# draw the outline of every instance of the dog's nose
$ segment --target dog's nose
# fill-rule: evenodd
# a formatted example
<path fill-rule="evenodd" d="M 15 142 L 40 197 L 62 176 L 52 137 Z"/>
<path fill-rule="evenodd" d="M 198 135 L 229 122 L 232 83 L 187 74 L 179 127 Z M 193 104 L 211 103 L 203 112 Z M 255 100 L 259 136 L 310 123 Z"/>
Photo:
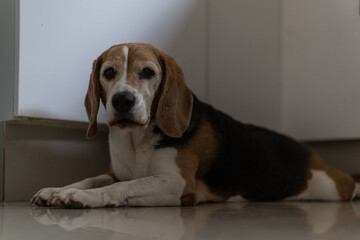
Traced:
<path fill-rule="evenodd" d="M 130 110 L 134 105 L 136 100 L 134 95 L 128 92 L 125 92 L 121 93 L 116 93 L 112 98 L 112 104 L 115 110 L 119 112 L 126 112 Z"/>

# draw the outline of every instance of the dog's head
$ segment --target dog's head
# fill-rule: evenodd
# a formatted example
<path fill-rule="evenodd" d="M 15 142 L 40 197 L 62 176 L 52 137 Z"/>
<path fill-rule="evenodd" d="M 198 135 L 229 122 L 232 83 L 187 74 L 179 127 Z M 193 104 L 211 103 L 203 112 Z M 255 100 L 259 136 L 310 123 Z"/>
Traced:
<path fill-rule="evenodd" d="M 181 137 L 183 133 L 187 128 L 190 122 L 193 98 L 191 92 L 185 83 L 184 76 L 181 69 L 172 57 L 160 51 L 151 45 L 147 44 L 123 44 L 113 46 L 104 52 L 94 61 L 87 94 L 85 100 L 85 106 L 89 120 L 89 124 L 87 134 L 87 138 L 91 138 L 95 136 L 97 132 L 97 116 L 100 100 L 101 99 L 106 109 L 109 127 L 118 127 L 122 129 L 129 129 L 137 127 L 141 127 L 146 128 L 150 121 L 154 120 L 158 126 L 167 136 L 174 137 Z"/>

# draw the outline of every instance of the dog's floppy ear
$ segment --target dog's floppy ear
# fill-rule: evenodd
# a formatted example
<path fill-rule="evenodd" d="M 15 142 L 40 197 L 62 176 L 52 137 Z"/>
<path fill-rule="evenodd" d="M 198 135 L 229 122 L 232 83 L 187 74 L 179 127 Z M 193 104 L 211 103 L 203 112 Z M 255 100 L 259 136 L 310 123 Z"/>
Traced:
<path fill-rule="evenodd" d="M 188 127 L 190 123 L 193 104 L 193 97 L 190 89 L 186 86 L 183 71 L 171 56 L 161 53 L 159 57 L 162 64 L 163 76 L 160 88 L 160 94 L 156 114 L 156 121 L 160 129 L 168 136 L 176 138 L 181 137 Z"/>
<path fill-rule="evenodd" d="M 88 89 L 85 99 L 85 106 L 87 114 L 89 121 L 89 123 L 86 136 L 88 140 L 96 136 L 97 132 L 97 117 L 100 101 L 101 94 L 100 89 L 99 73 L 101 65 L 101 57 L 100 57 L 96 60 L 94 60 L 92 68 L 92 72 L 90 77 Z"/>

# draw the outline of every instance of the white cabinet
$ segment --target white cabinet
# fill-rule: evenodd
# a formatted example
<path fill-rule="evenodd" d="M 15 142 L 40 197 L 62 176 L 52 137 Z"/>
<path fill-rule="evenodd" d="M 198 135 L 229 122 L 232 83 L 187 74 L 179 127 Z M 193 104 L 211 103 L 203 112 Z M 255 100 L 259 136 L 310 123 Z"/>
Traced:
<path fill-rule="evenodd" d="M 58 0 L 17 0 L 15 6 L 10 6 L 11 0 L 4 0 L 1 7 L 8 7 L 10 12 L 16 11 L 14 26 L 15 42 L 15 89 L 14 116 L 20 116 L 81 121 L 87 120 L 83 103 L 91 70 L 92 61 L 111 45 L 127 42 L 145 42 L 150 43 L 174 56 L 185 71 L 188 83 L 200 98 L 204 98 L 205 50 L 205 0 L 187 0 L 183 1 L 173 0 L 120 0 L 74 0 L 70 1 Z M 105 115 L 102 107 L 99 116 L 100 122 L 105 122 Z"/>
<path fill-rule="evenodd" d="M 358 0 L 154 0 L 68 0 L 1 0 L 0 5 L 0 30 L 3 34 L 1 38 L 0 73 L 1 78 L 0 99 L 0 121 L 17 116 L 82 121 L 87 121 L 83 103 L 93 60 L 103 51 L 113 44 L 128 42 L 148 42 L 174 56 L 183 69 L 189 86 L 202 99 L 240 120 L 275 129 L 300 139 L 312 140 L 327 139 L 347 139 L 360 137 L 360 111 L 358 107 L 360 100 L 360 21 Z M 100 122 L 106 122 L 103 108 L 99 115 Z"/>

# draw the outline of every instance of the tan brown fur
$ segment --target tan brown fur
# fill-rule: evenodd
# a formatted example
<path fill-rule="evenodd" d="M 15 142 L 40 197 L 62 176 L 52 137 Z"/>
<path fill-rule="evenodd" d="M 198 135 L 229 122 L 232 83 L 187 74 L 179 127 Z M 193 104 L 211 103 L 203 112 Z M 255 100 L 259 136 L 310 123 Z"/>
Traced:
<path fill-rule="evenodd" d="M 123 53 L 123 49 L 121 48 L 111 48 L 103 54 L 102 55 L 102 65 L 100 70 L 104 71 L 106 68 L 110 67 L 114 67 L 116 76 L 122 76 L 123 74 L 123 68 L 125 60 L 126 60 L 124 55 Z M 108 80 L 100 77 L 104 81 L 110 81 L 112 80 Z"/>
<path fill-rule="evenodd" d="M 218 201 L 223 199 L 215 195 L 210 193 L 205 183 L 201 180 L 204 176 L 216 154 L 217 148 L 213 130 L 209 122 L 203 120 L 199 125 L 195 135 L 184 145 L 179 148 L 176 160 L 176 162 L 180 169 L 182 175 L 185 180 L 186 184 L 181 200 L 182 205 L 187 206 L 196 205 L 200 200 L 205 201 Z M 202 199 L 198 199 L 199 194 L 204 197 Z M 206 200 L 205 197 L 209 197 Z"/>
<path fill-rule="evenodd" d="M 200 202 L 225 202 L 228 198 L 221 196 L 215 194 L 210 191 L 207 184 L 203 181 L 201 180 L 197 180 L 196 183 L 196 191 L 197 201 Z"/>
<path fill-rule="evenodd" d="M 89 139 L 94 137 L 97 133 L 97 113 L 99 108 L 101 95 L 100 85 L 99 78 L 99 71 L 101 66 L 102 56 L 102 55 L 97 58 L 98 59 L 93 62 L 92 71 L 90 78 L 88 89 L 85 99 L 85 106 L 87 114 L 89 120 L 89 124 L 86 136 Z"/>
<path fill-rule="evenodd" d="M 154 66 L 159 72 L 160 76 L 162 73 L 160 63 L 158 63 L 158 60 L 156 55 L 152 48 L 151 48 L 144 46 L 133 46 L 129 45 L 128 65 L 126 82 L 131 86 L 139 90 L 139 92 L 143 93 L 143 86 L 142 81 L 139 81 L 138 77 L 138 73 L 141 71 L 144 66 L 144 63 L 147 62 Z M 142 80 L 145 81 L 147 80 Z"/>
<path fill-rule="evenodd" d="M 176 138 L 181 137 L 188 127 L 190 123 L 193 104 L 193 97 L 190 89 L 186 86 L 183 71 L 173 58 L 170 56 L 160 52 L 159 57 L 162 63 L 164 72 L 162 82 L 160 88 L 161 92 L 156 113 L 156 121 L 160 129 L 168 136 Z"/>

